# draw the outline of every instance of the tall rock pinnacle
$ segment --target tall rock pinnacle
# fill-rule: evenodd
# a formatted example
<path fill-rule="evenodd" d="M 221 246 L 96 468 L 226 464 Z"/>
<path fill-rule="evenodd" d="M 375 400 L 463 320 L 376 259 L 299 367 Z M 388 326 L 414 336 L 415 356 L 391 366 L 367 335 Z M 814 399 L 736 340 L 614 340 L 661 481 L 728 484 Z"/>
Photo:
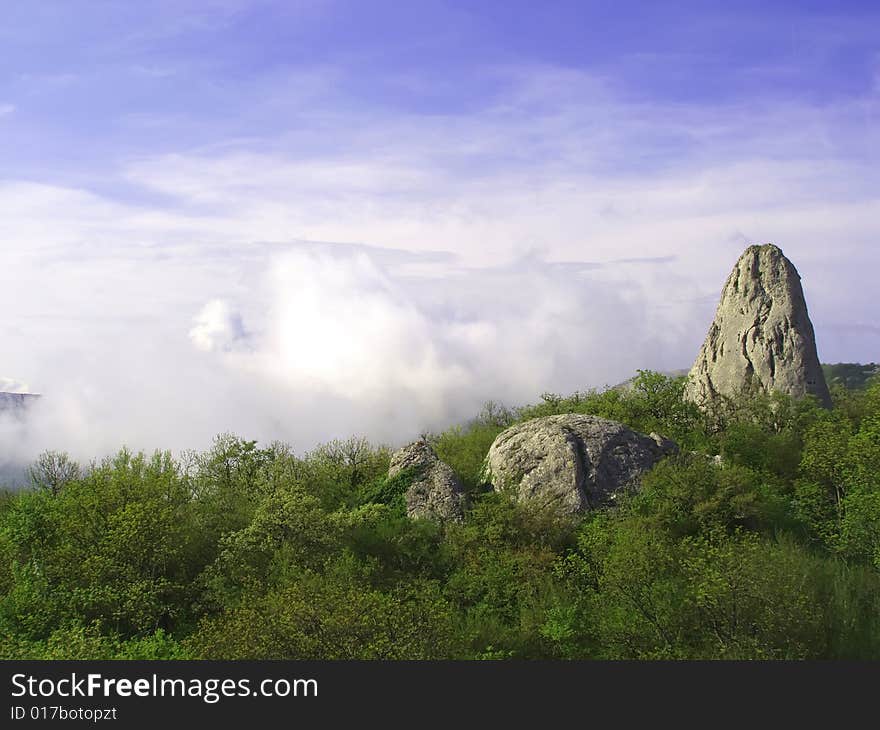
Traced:
<path fill-rule="evenodd" d="M 808 394 L 815 395 L 826 407 L 831 405 L 830 395 L 818 360 L 813 326 L 810 321 L 798 271 L 776 245 L 751 245 L 741 256 L 725 284 L 714 320 L 689 375 L 685 396 L 699 405 L 705 405 L 721 396 L 734 396 L 742 392 L 782 392 L 798 398 Z"/>

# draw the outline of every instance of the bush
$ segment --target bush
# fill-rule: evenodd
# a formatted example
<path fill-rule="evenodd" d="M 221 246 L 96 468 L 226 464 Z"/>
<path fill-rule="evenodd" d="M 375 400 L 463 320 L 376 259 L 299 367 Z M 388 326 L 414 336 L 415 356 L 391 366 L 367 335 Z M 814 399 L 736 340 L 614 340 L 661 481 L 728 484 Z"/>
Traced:
<path fill-rule="evenodd" d="M 406 518 L 404 496 L 415 475 L 409 472 L 388 480 L 389 450 L 357 438 L 330 442 L 301 457 L 282 444 L 264 446 L 226 433 L 205 453 L 145 455 L 126 451 L 82 469 L 62 455 L 47 453 L 33 469 L 34 489 L 0 496 L 0 658 L 150 659 L 201 658 L 367 659 L 504 658 L 880 658 L 880 381 L 876 377 L 861 390 L 834 393 L 834 410 L 776 395 L 733 398 L 706 415 L 682 399 L 683 380 L 642 371 L 626 388 L 544 396 L 541 403 L 513 411 L 490 403 L 473 421 L 430 438 L 439 455 L 457 471 L 471 494 L 470 508 L 461 522 L 444 524 Z M 480 479 L 486 454 L 497 433 L 518 420 L 566 412 L 594 414 L 677 439 L 683 452 L 658 464 L 617 506 L 567 518 L 517 504 L 507 495 L 487 491 Z"/>

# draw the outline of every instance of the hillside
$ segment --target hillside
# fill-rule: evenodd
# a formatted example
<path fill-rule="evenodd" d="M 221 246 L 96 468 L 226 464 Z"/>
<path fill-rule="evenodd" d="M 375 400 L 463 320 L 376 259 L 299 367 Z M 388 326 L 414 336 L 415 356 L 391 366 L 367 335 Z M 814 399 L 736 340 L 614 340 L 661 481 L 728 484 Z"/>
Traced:
<path fill-rule="evenodd" d="M 871 377 L 880 373 L 880 363 L 838 363 L 832 364 L 822 363 L 821 367 L 829 387 L 833 385 L 840 385 L 848 389 L 864 389 Z M 626 390 L 631 389 L 638 376 L 638 374 L 612 387 L 613 389 Z M 685 368 L 661 372 L 664 376 L 676 378 L 688 375 L 689 370 Z"/>
<path fill-rule="evenodd" d="M 65 454 L 46 452 L 28 472 L 34 488 L 0 499 L 0 658 L 397 659 L 880 659 L 880 376 L 875 365 L 820 365 L 798 271 L 776 245 L 749 246 L 726 281 L 714 320 L 691 370 L 667 374 L 645 371 L 617 387 L 542 397 L 541 402 L 513 409 L 491 404 L 467 424 L 423 436 L 395 452 L 361 438 L 333 441 L 301 456 L 281 442 L 264 446 L 226 433 L 204 454 L 120 453 L 84 468 Z M 26 412 L 27 397 L 8 393 L 0 402 L 17 415 Z"/>
<path fill-rule="evenodd" d="M 723 413 L 705 413 L 683 398 L 682 381 L 645 371 L 629 389 L 543 397 L 542 402 L 514 410 L 491 408 L 467 425 L 427 437 L 433 451 L 452 471 L 467 497 L 462 517 L 446 522 L 407 518 L 405 494 L 422 477 L 405 469 L 389 477 L 390 451 L 360 439 L 333 442 L 301 457 L 279 443 L 265 447 L 230 435 L 219 437 L 212 449 L 181 464 L 166 454 L 119 453 L 81 472 L 58 456 L 43 460 L 35 488 L 0 501 L 0 656 L 7 658 L 270 658 L 274 659 L 607 658 L 880 658 L 880 482 L 880 380 L 851 393 L 836 391 L 832 410 L 782 395 L 757 396 L 729 403 Z M 642 477 L 639 490 L 620 493 L 615 503 L 564 515 L 539 509 L 485 483 L 483 466 L 491 444 L 512 425 L 564 413 L 590 414 L 673 439 L 681 448 Z"/>
<path fill-rule="evenodd" d="M 40 397 L 39 395 L 26 393 L 0 392 L 0 412 L 21 412 Z"/>

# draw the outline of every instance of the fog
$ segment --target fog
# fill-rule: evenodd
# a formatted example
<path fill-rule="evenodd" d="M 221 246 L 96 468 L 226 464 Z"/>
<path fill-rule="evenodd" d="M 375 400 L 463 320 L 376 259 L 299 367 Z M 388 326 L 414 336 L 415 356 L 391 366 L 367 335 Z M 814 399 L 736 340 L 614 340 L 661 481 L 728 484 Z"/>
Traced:
<path fill-rule="evenodd" d="M 487 399 L 515 405 L 536 401 L 543 391 L 565 392 L 619 382 L 640 367 L 681 367 L 700 337 L 681 323 L 698 320 L 704 307 L 697 302 L 672 303 L 650 296 L 648 284 L 675 266 L 675 261 L 637 261 L 613 264 L 551 264 L 532 258 L 494 267 L 470 268 L 458 265 L 454 257 L 340 245 L 290 244 L 266 246 L 246 260 L 229 256 L 190 260 L 185 273 L 174 257 L 148 257 L 138 262 L 135 273 L 126 261 L 74 265 L 42 274 L 47 299 L 62 296 L 68 275 L 78 276 L 77 292 L 93 292 L 89 314 L 36 311 L 6 338 L 6 346 L 28 350 L 28 375 L 42 395 L 23 418 L 8 413 L 0 421 L 0 433 L 7 461 L 28 462 L 44 449 L 65 450 L 85 462 L 125 445 L 139 450 L 205 448 L 217 432 L 229 431 L 262 441 L 285 440 L 300 452 L 332 438 L 357 434 L 392 445 L 473 417 Z"/>

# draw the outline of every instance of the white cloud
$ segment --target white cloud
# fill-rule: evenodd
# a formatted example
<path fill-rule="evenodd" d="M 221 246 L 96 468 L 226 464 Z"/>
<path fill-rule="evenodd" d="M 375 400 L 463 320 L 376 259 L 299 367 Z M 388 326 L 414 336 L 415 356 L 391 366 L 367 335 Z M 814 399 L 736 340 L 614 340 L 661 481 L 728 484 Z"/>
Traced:
<path fill-rule="evenodd" d="M 251 437 L 288 439 L 300 450 L 324 439 L 356 433 L 396 442 L 469 416 L 487 398 L 522 404 L 548 389 L 560 392 L 618 382 L 640 367 L 670 369 L 689 365 L 703 336 L 725 277 L 742 247 L 757 240 L 778 242 L 800 268 L 824 360 L 876 359 L 877 333 L 839 327 L 840 322 L 871 322 L 876 310 L 870 282 L 880 264 L 875 228 L 880 208 L 875 132 L 864 126 L 864 110 L 783 105 L 767 110 L 633 105 L 586 77 L 544 70 L 522 77 L 505 98 L 468 117 L 326 118 L 306 146 L 298 135 L 126 162 L 117 181 L 149 192 L 142 203 L 56 185 L 0 182 L 0 339 L 4 344 L 4 371 L 22 374 L 44 395 L 26 435 L 15 427 L 4 442 L 25 458 L 47 447 L 70 449 L 83 459 L 128 443 L 136 447 L 204 447 L 214 433 L 229 429 Z M 345 153 L 327 148 L 332 139 L 345 139 Z"/>
<path fill-rule="evenodd" d="M 30 393 L 30 389 L 27 384 L 12 378 L 6 377 L 0 377 L 0 392 L 11 393 Z"/>
<path fill-rule="evenodd" d="M 229 351 L 245 338 L 245 333 L 241 315 L 232 309 L 228 303 L 222 300 L 214 299 L 205 304 L 196 316 L 194 321 L 194 325 L 189 332 L 189 336 L 195 347 L 202 351 L 209 352 L 218 350 Z"/>
<path fill-rule="evenodd" d="M 0 104 L 0 118 L 13 114 L 16 110 L 15 105 L 9 104 Z"/>

